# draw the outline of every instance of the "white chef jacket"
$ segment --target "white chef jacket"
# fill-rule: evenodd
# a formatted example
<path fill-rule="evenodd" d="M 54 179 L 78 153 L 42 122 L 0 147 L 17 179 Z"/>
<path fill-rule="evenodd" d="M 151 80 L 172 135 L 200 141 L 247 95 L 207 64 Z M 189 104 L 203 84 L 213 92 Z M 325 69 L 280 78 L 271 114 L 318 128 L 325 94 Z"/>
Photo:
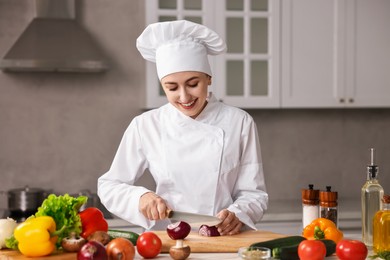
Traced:
<path fill-rule="evenodd" d="M 139 198 L 149 190 L 134 184 L 148 168 L 156 183 L 156 193 L 163 198 L 171 209 L 181 211 L 211 215 L 215 215 L 221 210 L 225 208 L 235 213 L 242 223 L 253 229 L 257 229 L 253 223 L 259 222 L 268 206 L 268 194 L 266 193 L 260 149 L 256 125 L 251 116 L 243 110 L 218 102 L 210 92 L 208 103 L 202 112 L 194 119 L 185 115 L 169 103 L 159 108 L 144 113 L 134 118 L 126 130 L 109 171 L 98 179 L 98 194 L 104 206 L 113 214 L 131 223 L 149 229 L 159 227 L 166 228 L 161 221 L 150 221 L 139 212 Z"/>

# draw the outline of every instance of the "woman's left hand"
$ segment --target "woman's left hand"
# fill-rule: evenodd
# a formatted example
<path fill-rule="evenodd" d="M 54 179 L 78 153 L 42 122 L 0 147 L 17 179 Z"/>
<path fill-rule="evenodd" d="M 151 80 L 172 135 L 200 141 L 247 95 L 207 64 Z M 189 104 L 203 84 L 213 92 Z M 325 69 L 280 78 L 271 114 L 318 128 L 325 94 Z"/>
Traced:
<path fill-rule="evenodd" d="M 234 212 L 230 212 L 230 211 L 226 209 L 222 209 L 217 215 L 218 218 L 222 220 L 222 222 L 216 226 L 218 230 L 221 235 L 232 235 L 240 233 L 241 228 L 243 225 L 241 221 L 237 218 Z"/>

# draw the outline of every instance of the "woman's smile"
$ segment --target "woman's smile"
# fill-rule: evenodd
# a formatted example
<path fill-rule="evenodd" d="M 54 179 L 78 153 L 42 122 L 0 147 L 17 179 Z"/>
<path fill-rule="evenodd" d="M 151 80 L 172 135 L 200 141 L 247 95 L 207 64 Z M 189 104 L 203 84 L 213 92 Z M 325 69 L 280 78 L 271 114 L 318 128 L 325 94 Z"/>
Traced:
<path fill-rule="evenodd" d="M 195 99 L 188 103 L 183 103 L 179 102 L 180 105 L 185 109 L 192 109 L 194 107 L 197 100 L 198 99 Z"/>

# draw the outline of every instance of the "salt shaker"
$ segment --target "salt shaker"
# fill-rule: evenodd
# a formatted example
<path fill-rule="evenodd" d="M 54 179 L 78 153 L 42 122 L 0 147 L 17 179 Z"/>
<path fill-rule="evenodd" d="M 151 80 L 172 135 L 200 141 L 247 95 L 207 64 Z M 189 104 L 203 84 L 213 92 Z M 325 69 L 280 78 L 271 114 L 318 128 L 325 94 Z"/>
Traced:
<path fill-rule="evenodd" d="M 318 218 L 319 218 L 319 190 L 315 190 L 313 189 L 314 185 L 313 184 L 309 184 L 309 189 L 303 189 L 301 190 L 302 194 L 302 198 L 303 218 L 303 228 L 304 228 L 308 225 L 314 220 Z"/>
<path fill-rule="evenodd" d="M 338 193 L 333 191 L 331 191 L 331 186 L 326 186 L 326 191 L 320 191 L 320 217 L 328 219 L 334 222 L 338 228 L 338 205 L 337 201 L 338 197 Z"/>

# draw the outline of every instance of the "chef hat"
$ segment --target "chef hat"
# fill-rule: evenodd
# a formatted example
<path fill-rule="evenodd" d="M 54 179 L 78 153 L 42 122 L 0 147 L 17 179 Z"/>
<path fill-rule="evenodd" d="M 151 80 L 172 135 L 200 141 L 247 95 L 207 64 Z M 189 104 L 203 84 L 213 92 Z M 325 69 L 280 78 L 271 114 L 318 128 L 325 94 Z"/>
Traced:
<path fill-rule="evenodd" d="M 224 41 L 216 33 L 205 26 L 184 20 L 165 22 L 150 24 L 137 39 L 137 47 L 142 56 L 147 60 L 156 63 L 157 73 L 160 80 L 165 76 L 172 73 L 184 71 L 194 71 L 203 72 L 209 75 L 212 75 L 208 59 L 208 55 L 217 55 L 226 51 L 226 46 Z"/>

